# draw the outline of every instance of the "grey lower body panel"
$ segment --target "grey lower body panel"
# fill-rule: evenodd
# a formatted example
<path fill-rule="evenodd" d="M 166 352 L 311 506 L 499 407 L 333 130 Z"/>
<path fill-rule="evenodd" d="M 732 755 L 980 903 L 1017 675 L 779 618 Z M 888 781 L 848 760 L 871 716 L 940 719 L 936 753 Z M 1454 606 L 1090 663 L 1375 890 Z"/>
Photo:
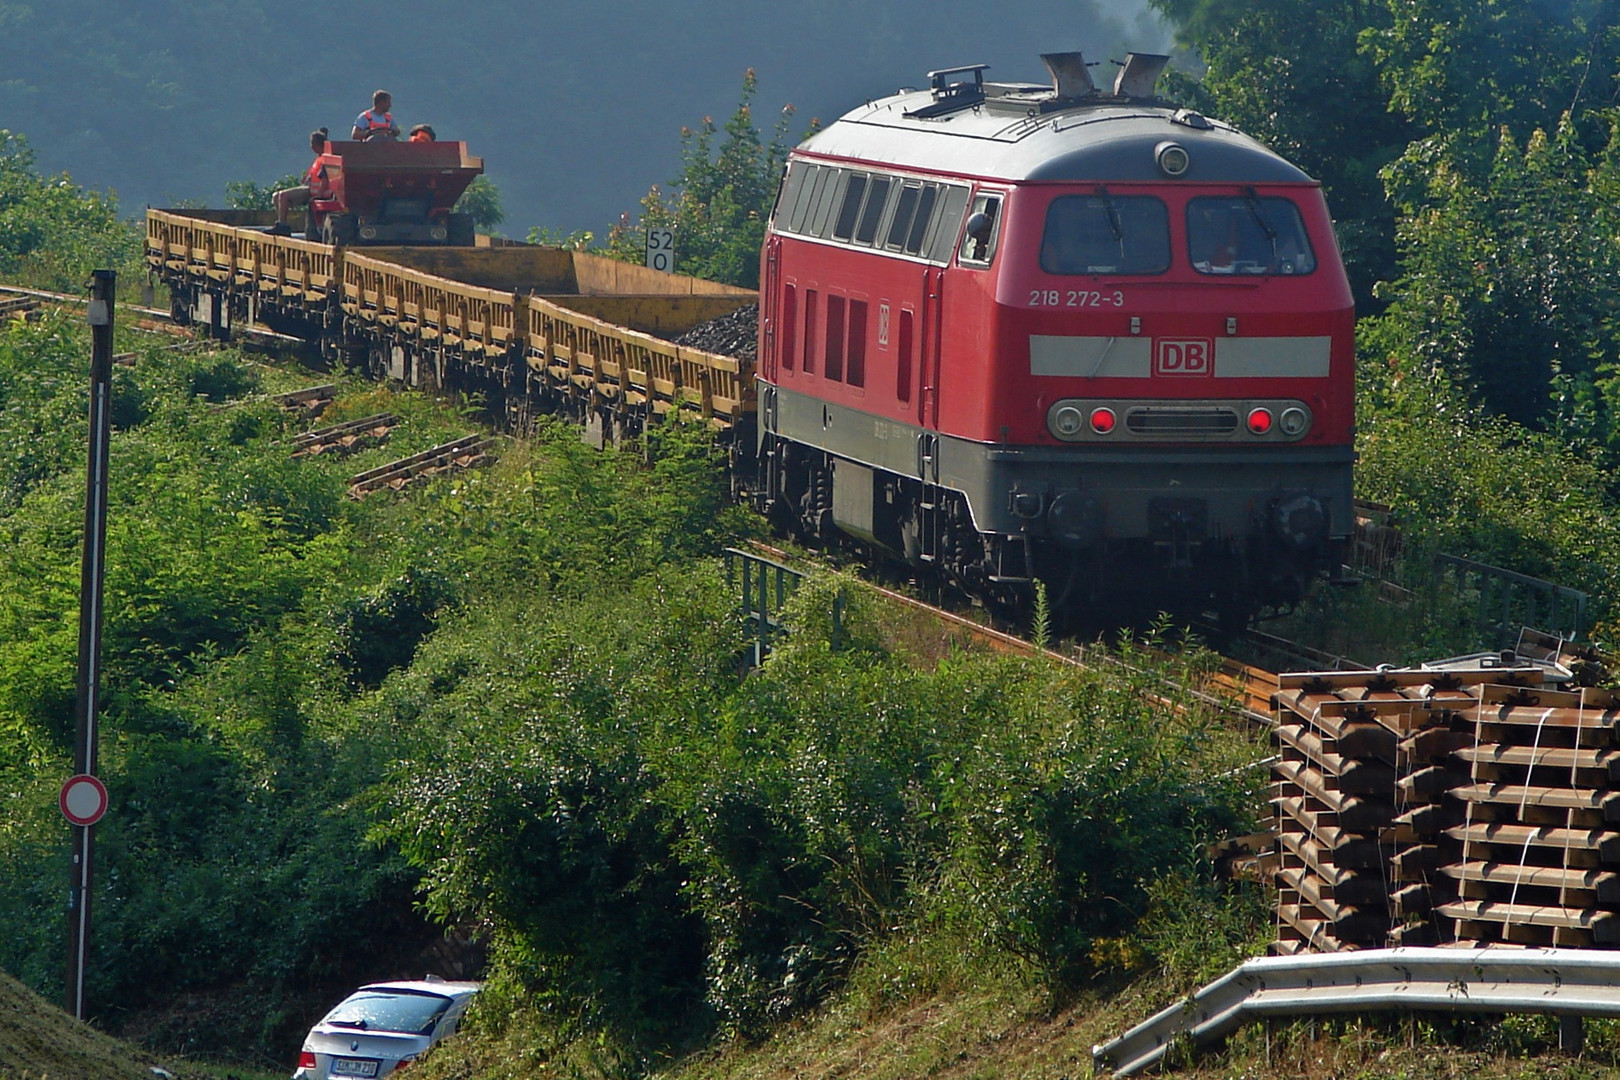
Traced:
<path fill-rule="evenodd" d="M 1352 488 L 1353 450 L 1348 446 L 1310 447 L 1272 445 L 1250 448 L 1205 445 L 1165 448 L 1074 446 L 1022 447 L 980 443 L 932 431 L 776 387 L 761 385 L 761 437 L 774 435 L 877 470 L 962 492 L 978 531 L 1090 543 L 1157 537 L 1169 530 L 1205 537 L 1239 540 L 1267 529 L 1281 506 L 1302 498 L 1320 508 L 1322 540 L 1341 540 L 1353 533 Z"/>

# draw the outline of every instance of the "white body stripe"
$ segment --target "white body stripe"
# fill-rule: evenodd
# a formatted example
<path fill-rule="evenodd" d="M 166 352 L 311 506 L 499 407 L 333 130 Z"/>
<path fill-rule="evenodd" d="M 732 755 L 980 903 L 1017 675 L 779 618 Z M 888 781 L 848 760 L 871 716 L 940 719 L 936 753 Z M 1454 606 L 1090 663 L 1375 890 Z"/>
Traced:
<path fill-rule="evenodd" d="M 1283 377 L 1320 378 L 1329 376 L 1331 337 L 1315 337 L 1224 337 L 1215 339 L 1214 375 L 1218 378 L 1274 378 Z"/>
<path fill-rule="evenodd" d="M 1151 370 L 1151 343 L 1149 339 L 1138 337 L 1085 337 L 1030 335 L 1030 369 L 1032 375 L 1073 377 L 1148 378 Z"/>

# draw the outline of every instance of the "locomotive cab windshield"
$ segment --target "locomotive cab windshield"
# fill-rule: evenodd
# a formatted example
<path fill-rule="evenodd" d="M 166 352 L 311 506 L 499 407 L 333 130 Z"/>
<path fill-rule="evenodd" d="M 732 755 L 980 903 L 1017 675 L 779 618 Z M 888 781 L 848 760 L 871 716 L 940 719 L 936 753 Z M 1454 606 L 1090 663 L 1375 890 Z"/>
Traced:
<path fill-rule="evenodd" d="M 1048 208 L 1040 253 L 1041 270 L 1053 274 L 1110 274 L 1137 275 L 1162 273 L 1170 267 L 1171 251 L 1168 213 L 1163 200 L 1152 196 L 1114 196 L 1101 187 L 1095 195 L 1064 195 L 1054 199 Z"/>
<path fill-rule="evenodd" d="M 1251 192 L 1238 196 L 1202 196 L 1189 200 L 1187 212 L 1189 258 L 1195 270 L 1206 274 L 1275 275 L 1309 274 L 1316 269 L 1316 260 L 1297 206 L 1291 200 L 1280 197 L 1260 197 Z"/>

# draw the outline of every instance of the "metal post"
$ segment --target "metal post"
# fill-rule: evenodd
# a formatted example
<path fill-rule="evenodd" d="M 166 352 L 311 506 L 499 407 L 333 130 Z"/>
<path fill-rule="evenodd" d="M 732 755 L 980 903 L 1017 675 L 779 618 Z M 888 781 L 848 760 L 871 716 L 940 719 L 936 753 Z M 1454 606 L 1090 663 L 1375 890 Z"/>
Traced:
<path fill-rule="evenodd" d="M 1580 1055 L 1584 1048 L 1584 1030 L 1583 1017 L 1579 1015 L 1560 1015 L 1559 1020 L 1559 1047 L 1562 1052 L 1573 1055 Z"/>
<path fill-rule="evenodd" d="M 86 498 L 82 561 L 76 698 L 75 773 L 95 775 L 98 765 L 97 725 L 99 705 L 100 656 L 109 463 L 111 378 L 116 272 L 99 269 L 93 273 L 88 318 L 92 334 L 92 346 Z M 69 906 L 67 1009 L 79 1020 L 86 1019 L 85 973 L 89 944 L 94 825 L 74 827 Z"/>

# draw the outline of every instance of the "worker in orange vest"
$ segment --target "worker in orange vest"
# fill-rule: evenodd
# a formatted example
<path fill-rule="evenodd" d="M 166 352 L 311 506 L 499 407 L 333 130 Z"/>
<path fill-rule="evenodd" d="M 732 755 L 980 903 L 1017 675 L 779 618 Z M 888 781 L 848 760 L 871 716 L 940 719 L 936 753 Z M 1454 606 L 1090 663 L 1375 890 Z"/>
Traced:
<path fill-rule="evenodd" d="M 277 221 L 270 231 L 273 235 L 290 235 L 291 230 L 287 220 L 292 207 L 308 205 L 312 199 L 330 197 L 330 190 L 321 160 L 328 140 L 328 130 L 324 127 L 310 134 L 310 148 L 316 157 L 304 175 L 305 184 L 275 192 L 272 198 L 277 214 Z"/>
<path fill-rule="evenodd" d="M 389 112 L 392 102 L 391 94 L 384 90 L 379 89 L 373 93 L 373 104 L 371 108 L 362 112 L 356 119 L 352 133 L 352 139 L 356 141 L 368 141 L 374 139 L 399 139 L 400 131 Z"/>

